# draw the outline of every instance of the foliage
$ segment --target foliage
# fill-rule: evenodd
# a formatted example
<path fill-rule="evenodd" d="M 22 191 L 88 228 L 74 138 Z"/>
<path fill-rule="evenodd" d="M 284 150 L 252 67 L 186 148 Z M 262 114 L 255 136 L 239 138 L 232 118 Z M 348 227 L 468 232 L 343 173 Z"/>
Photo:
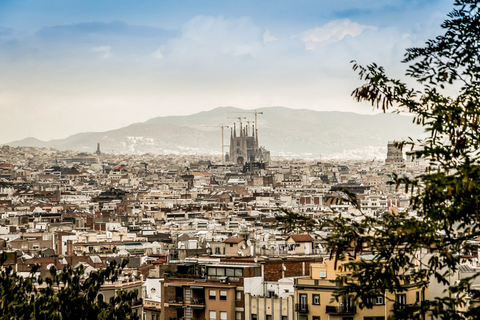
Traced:
<path fill-rule="evenodd" d="M 87 277 L 85 277 L 83 265 L 76 268 L 67 265 L 62 271 L 57 271 L 54 266 L 50 270 L 50 276 L 43 281 L 40 277 L 36 283 L 34 275 L 38 269 L 38 264 L 31 269 L 30 277 L 24 278 L 16 273 L 11 266 L 3 266 L 7 256 L 3 252 L 0 256 L 0 265 L 1 269 L 0 276 L 0 319 L 127 319 L 139 319 L 138 315 L 132 312 L 132 305 L 137 299 L 137 291 L 121 291 L 107 303 L 96 298 L 103 284 L 109 281 L 115 282 L 126 264 L 126 260 L 119 267 L 114 260 L 104 270 L 93 272 Z"/>
<path fill-rule="evenodd" d="M 402 293 L 406 283 L 414 284 L 419 288 L 425 288 L 431 279 L 445 285 L 447 289 L 441 297 L 425 301 L 395 313 L 396 318 L 422 318 L 426 315 L 437 316 L 442 319 L 479 319 L 480 307 L 467 304 L 472 284 L 480 273 L 454 283 L 449 281 L 464 261 L 463 256 L 477 249 L 468 242 L 480 235 L 480 159 L 479 155 L 480 135 L 480 1 L 456 0 L 454 9 L 442 25 L 444 34 L 426 42 L 425 47 L 408 49 L 403 62 L 408 63 L 407 76 L 417 80 L 418 89 L 411 88 L 401 81 L 389 78 L 383 68 L 374 63 L 364 67 L 354 62 L 353 66 L 365 84 L 351 93 L 357 101 L 368 101 L 375 108 L 415 114 L 414 122 L 423 126 L 428 134 L 426 139 L 399 142 L 398 146 L 407 150 L 407 156 L 426 159 L 428 166 L 425 173 L 412 179 L 396 176 L 393 182 L 397 188 L 403 187 L 411 195 L 411 210 L 408 215 L 400 216 L 390 213 L 379 219 L 365 216 L 361 218 L 341 217 L 329 222 L 334 228 L 334 233 L 328 240 L 332 253 L 337 259 L 349 261 L 342 266 L 352 274 L 336 279 L 344 285 L 336 292 L 337 296 L 350 295 L 362 307 L 372 307 L 371 298 L 380 293 Z M 371 261 L 351 259 L 363 250 L 374 254 Z M 447 92 L 456 92 L 454 97 Z"/>
<path fill-rule="evenodd" d="M 279 230 L 287 234 L 294 232 L 296 233 L 312 231 L 316 227 L 316 222 L 311 218 L 302 214 L 293 212 L 289 210 L 282 208 L 278 209 L 284 214 L 275 216 L 275 222 Z"/>

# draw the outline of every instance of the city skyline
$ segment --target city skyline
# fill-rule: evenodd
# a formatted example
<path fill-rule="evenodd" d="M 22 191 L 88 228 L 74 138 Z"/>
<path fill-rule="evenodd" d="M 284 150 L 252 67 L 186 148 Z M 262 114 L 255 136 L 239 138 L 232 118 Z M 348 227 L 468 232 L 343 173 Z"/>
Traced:
<path fill-rule="evenodd" d="M 422 45 L 426 40 L 435 36 L 453 3 L 440 1 L 301 1 L 277 1 L 273 2 L 233 1 L 130 2 L 124 1 L 1 1 L 0 6 L 0 67 L 3 72 L 0 85 L 0 111 L 3 115 L 0 144 L 32 136 L 43 140 L 58 139 L 80 132 L 110 130 L 159 116 L 184 115 L 213 109 L 220 106 L 232 106 L 250 109 L 271 106 L 371 113 L 370 105 L 355 103 L 349 94 L 359 83 L 350 63 L 354 59 L 363 64 L 374 62 L 384 65 L 389 73 L 401 77 L 406 66 L 400 64 L 405 48 Z"/>

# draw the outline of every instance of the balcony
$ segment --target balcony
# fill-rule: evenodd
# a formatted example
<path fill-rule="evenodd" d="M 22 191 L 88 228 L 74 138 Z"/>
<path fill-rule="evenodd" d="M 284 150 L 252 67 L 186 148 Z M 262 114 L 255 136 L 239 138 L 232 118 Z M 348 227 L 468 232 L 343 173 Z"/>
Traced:
<path fill-rule="evenodd" d="M 326 312 L 327 314 L 336 315 L 352 315 L 356 314 L 356 307 L 354 306 L 326 306 Z"/>
<path fill-rule="evenodd" d="M 205 305 L 205 299 L 203 298 L 193 298 L 192 297 L 190 305 L 191 304 L 192 305 L 203 305 L 201 306 Z"/>
<path fill-rule="evenodd" d="M 308 304 L 295 304 L 295 311 L 297 312 L 304 313 L 308 313 Z"/>
<path fill-rule="evenodd" d="M 174 298 L 170 298 L 168 301 L 169 305 L 183 305 L 184 301 L 183 298 L 179 298 L 178 297 Z"/>
<path fill-rule="evenodd" d="M 393 308 L 397 313 L 406 314 L 412 314 L 421 310 L 422 306 L 419 304 L 411 304 L 395 303 Z"/>

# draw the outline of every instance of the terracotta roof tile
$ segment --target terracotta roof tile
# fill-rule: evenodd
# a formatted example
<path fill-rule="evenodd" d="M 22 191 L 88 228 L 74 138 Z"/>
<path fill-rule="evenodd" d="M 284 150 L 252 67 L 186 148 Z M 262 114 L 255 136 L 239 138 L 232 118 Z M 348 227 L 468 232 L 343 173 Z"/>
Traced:
<path fill-rule="evenodd" d="M 243 239 L 245 238 L 229 237 L 231 238 L 227 238 L 224 242 L 225 243 L 239 243 L 246 240 Z"/>
<path fill-rule="evenodd" d="M 290 239 L 291 238 L 296 242 L 311 242 L 315 240 L 308 234 L 293 234 L 295 235 L 290 235 Z"/>

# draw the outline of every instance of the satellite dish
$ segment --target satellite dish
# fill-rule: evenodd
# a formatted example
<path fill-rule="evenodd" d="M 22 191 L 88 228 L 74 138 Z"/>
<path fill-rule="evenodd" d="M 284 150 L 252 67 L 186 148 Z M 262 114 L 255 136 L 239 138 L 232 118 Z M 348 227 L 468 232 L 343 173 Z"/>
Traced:
<path fill-rule="evenodd" d="M 246 249 L 246 245 L 244 244 L 241 246 L 242 250 Z"/>
<path fill-rule="evenodd" d="M 285 265 L 282 267 L 285 272 L 286 270 L 287 269 Z"/>
<path fill-rule="evenodd" d="M 242 255 L 243 252 L 239 249 L 238 249 L 237 253 L 240 255 Z"/>
<path fill-rule="evenodd" d="M 247 245 L 250 246 L 252 245 L 252 243 L 250 239 L 247 240 Z"/>
<path fill-rule="evenodd" d="M 210 243 L 208 241 L 206 244 L 206 248 L 210 248 Z"/>

